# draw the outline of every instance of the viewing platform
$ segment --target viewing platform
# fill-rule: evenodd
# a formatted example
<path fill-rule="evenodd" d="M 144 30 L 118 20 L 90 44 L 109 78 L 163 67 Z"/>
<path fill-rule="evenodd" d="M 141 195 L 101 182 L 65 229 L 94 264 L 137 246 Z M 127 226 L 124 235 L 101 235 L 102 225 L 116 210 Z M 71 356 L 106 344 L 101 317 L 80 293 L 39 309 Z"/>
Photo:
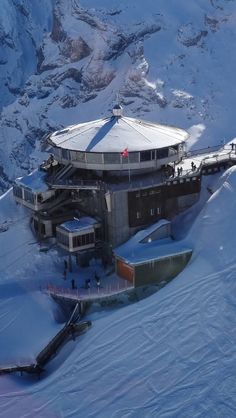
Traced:
<path fill-rule="evenodd" d="M 72 289 L 63 287 L 55 286 L 49 283 L 45 290 L 50 296 L 58 299 L 77 303 L 78 302 L 87 303 L 100 302 L 111 299 L 126 293 L 126 292 L 134 289 L 134 286 L 129 281 L 119 278 L 117 275 L 115 278 L 107 279 L 102 279 L 102 285 L 98 287 L 92 287 L 87 289 L 81 287 L 77 289 Z"/>

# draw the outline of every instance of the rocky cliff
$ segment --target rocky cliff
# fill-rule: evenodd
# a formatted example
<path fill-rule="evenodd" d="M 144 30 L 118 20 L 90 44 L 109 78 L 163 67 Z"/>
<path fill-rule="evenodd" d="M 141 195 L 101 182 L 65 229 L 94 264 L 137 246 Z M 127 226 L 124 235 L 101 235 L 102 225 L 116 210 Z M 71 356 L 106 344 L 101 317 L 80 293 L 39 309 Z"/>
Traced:
<path fill-rule="evenodd" d="M 65 125 L 109 115 L 118 94 L 126 114 L 164 123 L 174 124 L 189 130 L 191 134 L 189 146 L 201 147 L 228 140 L 235 135 L 234 121 L 236 58 L 232 48 L 236 38 L 236 9 L 234 0 L 194 0 L 164 1 L 146 0 L 145 4 L 140 0 L 125 1 L 107 0 L 42 0 L 35 2 L 28 0 L 3 0 L 1 4 L 0 27 L 0 190 L 5 190 L 14 178 L 32 170 L 42 158 L 41 147 L 44 135 Z"/>

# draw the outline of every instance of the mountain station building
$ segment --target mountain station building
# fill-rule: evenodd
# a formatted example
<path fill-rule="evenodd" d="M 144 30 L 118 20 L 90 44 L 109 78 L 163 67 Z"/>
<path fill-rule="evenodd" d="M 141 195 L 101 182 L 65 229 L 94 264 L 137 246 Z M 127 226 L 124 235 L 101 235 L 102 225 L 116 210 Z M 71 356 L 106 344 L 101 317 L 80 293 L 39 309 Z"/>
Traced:
<path fill-rule="evenodd" d="M 175 176 L 175 167 L 183 158 L 188 134 L 185 130 L 170 126 L 162 125 L 124 116 L 120 105 L 115 105 L 111 117 L 71 126 L 48 135 L 47 140 L 50 147 L 50 156 L 36 171 L 29 175 L 16 180 L 13 189 L 15 200 L 32 210 L 32 225 L 40 238 L 56 237 L 58 245 L 69 252 L 75 254 L 98 249 L 109 258 L 114 248 L 124 243 L 138 231 L 164 218 L 168 219 L 195 203 L 198 198 L 201 184 L 201 175 L 193 172 L 187 176 Z"/>

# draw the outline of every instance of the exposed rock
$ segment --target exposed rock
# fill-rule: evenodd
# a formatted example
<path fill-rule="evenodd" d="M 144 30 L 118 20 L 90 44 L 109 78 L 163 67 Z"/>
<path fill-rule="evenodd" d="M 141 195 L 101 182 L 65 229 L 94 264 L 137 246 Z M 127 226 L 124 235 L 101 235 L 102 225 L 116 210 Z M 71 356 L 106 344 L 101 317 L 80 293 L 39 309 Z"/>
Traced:
<path fill-rule="evenodd" d="M 205 16 L 205 24 L 209 26 L 212 31 L 216 31 L 218 29 L 219 21 L 217 19 L 210 17 L 206 15 Z"/>
<path fill-rule="evenodd" d="M 101 64 L 97 67 L 97 71 L 93 71 L 89 70 L 84 73 L 81 87 L 81 91 L 84 92 L 89 93 L 95 91 L 99 91 L 103 89 L 109 85 L 114 78 L 115 77 L 115 73 L 114 71 L 103 68 Z"/>
<path fill-rule="evenodd" d="M 79 6 L 74 4 L 74 15 L 77 19 L 82 21 L 86 23 L 93 28 L 98 30 L 101 31 L 105 31 L 107 28 L 106 24 L 105 24 L 99 20 L 96 16 L 92 14 L 92 12 L 89 13 L 88 11 Z"/>
<path fill-rule="evenodd" d="M 184 46 L 189 47 L 199 45 L 202 39 L 206 37 L 208 33 L 206 30 L 201 30 L 195 29 L 191 23 L 188 24 L 183 26 L 178 30 L 178 39 Z"/>
<path fill-rule="evenodd" d="M 53 24 L 51 34 L 51 39 L 55 42 L 62 42 L 66 40 L 67 36 L 66 32 L 63 29 L 61 21 L 57 10 L 54 10 L 53 17 Z"/>
<path fill-rule="evenodd" d="M 69 108 L 74 107 L 78 105 L 78 100 L 76 98 L 69 95 L 66 95 L 62 97 L 59 101 L 61 107 L 64 108 Z"/>
<path fill-rule="evenodd" d="M 52 74 L 47 76 L 43 81 L 43 86 L 46 87 L 50 87 L 54 89 L 54 90 L 58 88 L 64 80 L 68 79 L 69 78 L 73 79 L 76 83 L 80 83 L 82 78 L 82 74 L 81 71 L 80 71 L 75 68 L 69 68 L 69 69 L 61 73 Z"/>
<path fill-rule="evenodd" d="M 27 8 L 26 9 L 26 5 L 21 3 L 21 4 L 18 3 L 14 1 L 15 6 L 23 16 L 27 18 L 28 16 L 29 18 L 29 12 Z"/>
<path fill-rule="evenodd" d="M 8 32 L 7 34 L 1 26 L 0 28 L 0 45 L 9 47 L 9 48 L 13 49 L 15 48 L 15 44 L 13 39 L 12 37 Z"/>
<path fill-rule="evenodd" d="M 121 9 L 116 9 L 118 10 L 112 10 L 107 12 L 108 15 L 113 16 L 118 15 L 123 12 L 122 11 Z"/>
<path fill-rule="evenodd" d="M 37 58 L 37 71 L 39 74 L 45 71 L 53 70 L 54 69 L 58 67 L 58 65 L 56 62 L 50 63 L 46 63 L 45 65 L 44 61 L 45 59 L 42 46 L 38 48 L 36 52 Z"/>
<path fill-rule="evenodd" d="M 105 60 L 115 59 L 121 55 L 128 46 L 132 44 L 142 40 L 147 36 L 157 32 L 161 30 L 161 26 L 158 24 L 154 24 L 146 27 L 141 30 L 131 34 L 127 35 L 123 33 L 117 33 L 116 36 L 115 40 L 112 39 L 108 41 L 108 43 L 109 49 L 107 53 L 104 57 L 104 61 Z"/>
<path fill-rule="evenodd" d="M 67 38 L 66 40 L 63 44 L 61 48 L 61 52 L 63 56 L 64 56 L 71 62 L 75 62 L 80 60 L 90 55 L 90 54 L 92 50 L 84 40 L 81 36 L 77 39 L 73 39 Z"/>

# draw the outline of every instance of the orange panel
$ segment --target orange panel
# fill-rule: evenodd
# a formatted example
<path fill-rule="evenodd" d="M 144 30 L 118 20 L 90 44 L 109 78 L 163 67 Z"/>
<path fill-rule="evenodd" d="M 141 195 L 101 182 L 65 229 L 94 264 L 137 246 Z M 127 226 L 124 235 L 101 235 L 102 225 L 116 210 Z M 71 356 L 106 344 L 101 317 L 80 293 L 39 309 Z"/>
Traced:
<path fill-rule="evenodd" d="M 117 260 L 117 272 L 119 276 L 127 280 L 133 284 L 134 272 L 134 268 L 126 264 L 122 261 L 121 260 Z"/>

